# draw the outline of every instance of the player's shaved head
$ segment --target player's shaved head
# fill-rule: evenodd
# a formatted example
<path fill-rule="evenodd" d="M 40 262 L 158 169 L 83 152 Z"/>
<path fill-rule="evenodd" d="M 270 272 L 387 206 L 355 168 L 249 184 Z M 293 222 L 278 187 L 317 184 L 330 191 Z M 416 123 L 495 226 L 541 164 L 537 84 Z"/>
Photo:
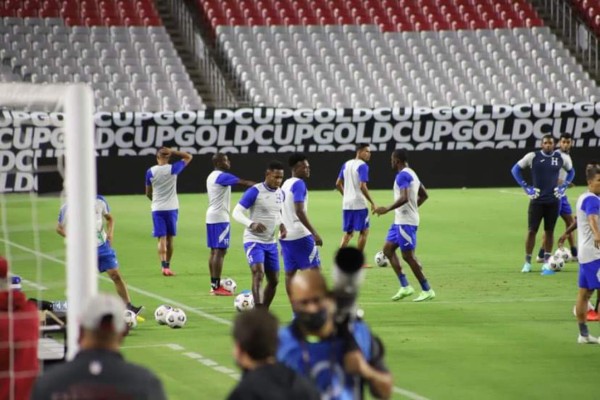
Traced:
<path fill-rule="evenodd" d="M 394 158 L 404 163 L 407 163 L 408 161 L 408 154 L 406 150 L 402 149 L 396 149 L 398 150 L 394 150 L 393 155 Z"/>
<path fill-rule="evenodd" d="M 600 174 L 600 165 L 596 164 L 597 165 L 589 165 L 586 169 L 586 180 L 589 182 L 593 180 L 597 176 L 595 175 Z"/>
<path fill-rule="evenodd" d="M 157 151 L 157 158 L 166 159 L 168 159 L 170 156 L 170 150 L 165 148 L 162 148 Z"/>
<path fill-rule="evenodd" d="M 227 155 L 223 153 L 218 152 L 214 154 L 212 158 L 212 162 L 214 167 L 219 167 L 221 166 L 228 161 L 228 157 Z"/>

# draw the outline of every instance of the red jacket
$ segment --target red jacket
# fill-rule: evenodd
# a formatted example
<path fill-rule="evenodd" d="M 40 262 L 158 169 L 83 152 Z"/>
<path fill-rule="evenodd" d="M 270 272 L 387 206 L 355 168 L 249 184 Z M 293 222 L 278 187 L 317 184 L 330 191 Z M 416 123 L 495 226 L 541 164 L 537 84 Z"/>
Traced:
<path fill-rule="evenodd" d="M 38 311 L 34 303 L 28 302 L 24 293 L 12 290 L 10 291 L 0 291 L 0 399 L 21 400 L 29 399 L 31 389 L 39 371 L 37 351 L 39 336 L 39 320 Z M 12 296 L 12 310 L 9 314 L 9 300 Z M 13 373 L 9 374 L 12 353 Z M 12 326 L 12 339 L 9 343 L 10 326 Z M 10 397 L 13 392 L 15 397 Z"/>

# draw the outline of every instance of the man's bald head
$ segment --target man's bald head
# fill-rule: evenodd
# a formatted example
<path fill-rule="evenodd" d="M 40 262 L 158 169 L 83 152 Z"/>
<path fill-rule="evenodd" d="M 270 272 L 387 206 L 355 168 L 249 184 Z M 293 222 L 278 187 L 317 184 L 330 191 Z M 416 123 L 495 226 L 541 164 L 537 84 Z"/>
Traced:
<path fill-rule="evenodd" d="M 327 292 L 327 284 L 319 269 L 311 269 L 309 270 L 302 270 L 297 272 L 292 279 L 290 283 L 290 291 L 293 300 L 295 294 L 308 291 L 314 292 L 320 295 L 325 295 Z"/>
<path fill-rule="evenodd" d="M 212 159 L 213 167 L 217 169 L 228 170 L 230 166 L 229 158 L 228 158 L 227 154 L 226 154 L 218 152 L 213 155 Z"/>

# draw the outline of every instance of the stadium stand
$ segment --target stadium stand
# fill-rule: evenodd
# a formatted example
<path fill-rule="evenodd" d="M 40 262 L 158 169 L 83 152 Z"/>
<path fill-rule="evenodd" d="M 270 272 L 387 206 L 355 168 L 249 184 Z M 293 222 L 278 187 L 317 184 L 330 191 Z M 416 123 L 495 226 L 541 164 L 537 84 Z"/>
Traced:
<path fill-rule="evenodd" d="M 596 35 L 600 37 L 600 5 L 597 1 L 583 0 L 571 0 L 574 7 L 578 12 L 581 17 Z"/>
<path fill-rule="evenodd" d="M 0 32 L 4 45 L 0 51 L 0 81 L 7 82 L 59 83 L 68 82 L 84 82 L 90 84 L 94 91 L 97 110 L 113 112 L 122 111 L 157 111 L 205 108 L 184 66 L 151 1 L 107 0 L 96 1 L 80 0 L 6 0 L 0 8 Z"/>
<path fill-rule="evenodd" d="M 198 0 L 216 33 L 217 44 L 229 63 L 233 75 L 253 105 L 304 107 L 454 106 L 469 104 L 504 104 L 596 100 L 600 99 L 600 91 L 589 75 L 543 22 L 527 1 L 443 0 L 340 0 Z"/>

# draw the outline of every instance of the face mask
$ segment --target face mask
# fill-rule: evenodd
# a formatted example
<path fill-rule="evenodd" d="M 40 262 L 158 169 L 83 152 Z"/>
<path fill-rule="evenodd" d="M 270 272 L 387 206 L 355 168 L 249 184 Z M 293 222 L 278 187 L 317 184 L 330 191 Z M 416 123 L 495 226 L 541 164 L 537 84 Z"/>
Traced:
<path fill-rule="evenodd" d="M 296 317 L 299 325 L 303 328 L 309 332 L 317 332 L 324 326 L 327 321 L 327 310 L 323 308 L 318 311 L 314 313 L 304 312 L 296 312 Z"/>

